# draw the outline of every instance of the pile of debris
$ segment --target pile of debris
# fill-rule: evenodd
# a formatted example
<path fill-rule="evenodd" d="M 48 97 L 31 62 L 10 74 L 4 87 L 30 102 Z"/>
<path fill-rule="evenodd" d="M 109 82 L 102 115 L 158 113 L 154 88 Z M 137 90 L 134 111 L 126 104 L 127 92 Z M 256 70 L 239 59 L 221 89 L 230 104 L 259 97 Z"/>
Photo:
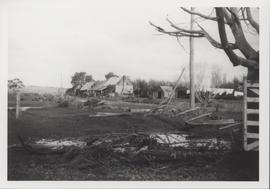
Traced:
<path fill-rule="evenodd" d="M 218 138 L 199 138 L 183 133 L 154 133 L 150 134 L 140 133 L 136 133 L 132 134 L 111 134 L 81 139 L 64 139 L 60 140 L 44 139 L 26 143 L 20 136 L 21 146 L 22 147 L 29 152 L 39 155 L 50 155 L 55 154 L 62 155 L 71 165 L 75 165 L 79 168 L 92 168 L 98 166 L 103 166 L 106 164 L 114 162 L 119 162 L 130 165 L 137 164 L 147 164 L 155 162 L 162 163 L 160 162 L 177 161 L 191 161 L 195 158 L 214 158 L 221 153 L 227 152 L 231 150 L 231 145 L 230 141 L 226 141 Z"/>

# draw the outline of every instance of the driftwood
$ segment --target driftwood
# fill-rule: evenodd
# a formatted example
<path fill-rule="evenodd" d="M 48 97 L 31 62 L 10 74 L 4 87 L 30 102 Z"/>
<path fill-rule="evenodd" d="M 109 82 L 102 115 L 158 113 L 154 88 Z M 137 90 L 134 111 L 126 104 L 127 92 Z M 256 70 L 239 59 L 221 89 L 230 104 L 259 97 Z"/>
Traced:
<path fill-rule="evenodd" d="M 202 114 L 198 116 L 192 118 L 186 121 L 187 122 L 189 122 L 197 119 L 211 115 L 213 113 L 204 113 L 206 114 Z"/>
<path fill-rule="evenodd" d="M 189 125 L 194 126 L 202 126 L 206 125 L 213 126 L 220 126 L 228 124 L 232 124 L 235 123 L 234 119 L 224 119 L 220 120 L 210 120 L 202 122 L 185 122 Z"/>

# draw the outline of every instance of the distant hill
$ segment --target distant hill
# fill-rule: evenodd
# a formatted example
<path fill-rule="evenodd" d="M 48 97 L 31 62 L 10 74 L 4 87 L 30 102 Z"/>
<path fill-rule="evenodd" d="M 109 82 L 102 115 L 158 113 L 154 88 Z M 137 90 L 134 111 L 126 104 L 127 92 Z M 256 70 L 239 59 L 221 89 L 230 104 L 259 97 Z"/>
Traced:
<path fill-rule="evenodd" d="M 44 93 L 49 94 L 57 94 L 61 92 L 64 92 L 68 89 L 66 88 L 62 88 L 52 87 L 36 86 L 26 86 L 20 91 L 23 93 L 31 93 L 46 94 Z"/>

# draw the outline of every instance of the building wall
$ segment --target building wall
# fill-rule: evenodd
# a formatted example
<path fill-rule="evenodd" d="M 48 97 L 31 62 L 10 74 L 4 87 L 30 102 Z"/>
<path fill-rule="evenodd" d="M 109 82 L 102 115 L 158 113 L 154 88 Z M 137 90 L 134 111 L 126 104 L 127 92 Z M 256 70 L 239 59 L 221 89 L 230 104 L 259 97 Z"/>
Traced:
<path fill-rule="evenodd" d="M 118 94 L 133 94 L 133 85 L 116 85 L 115 88 L 115 92 Z"/>

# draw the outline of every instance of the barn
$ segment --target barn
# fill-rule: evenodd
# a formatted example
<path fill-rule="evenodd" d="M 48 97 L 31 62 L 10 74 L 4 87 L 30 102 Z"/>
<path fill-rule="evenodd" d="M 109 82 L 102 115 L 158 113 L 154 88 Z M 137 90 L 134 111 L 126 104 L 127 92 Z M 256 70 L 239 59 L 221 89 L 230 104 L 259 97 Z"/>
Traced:
<path fill-rule="evenodd" d="M 175 98 L 175 92 L 173 90 L 172 86 L 160 86 L 158 89 L 153 92 L 153 98 L 161 99 L 165 98 L 169 98 L 172 93 L 173 93 L 173 98 Z"/>
<path fill-rule="evenodd" d="M 81 87 L 80 92 L 82 93 L 89 94 L 87 95 L 93 94 L 92 86 L 93 87 L 95 83 L 95 81 L 91 81 L 86 83 Z"/>
<path fill-rule="evenodd" d="M 133 94 L 133 86 L 131 81 L 129 77 L 127 76 L 117 77 L 119 76 L 114 76 L 103 82 L 102 82 L 98 85 L 94 86 L 92 90 L 98 95 L 109 96 L 116 96 L 114 95 L 121 96 L 132 96 Z"/>

